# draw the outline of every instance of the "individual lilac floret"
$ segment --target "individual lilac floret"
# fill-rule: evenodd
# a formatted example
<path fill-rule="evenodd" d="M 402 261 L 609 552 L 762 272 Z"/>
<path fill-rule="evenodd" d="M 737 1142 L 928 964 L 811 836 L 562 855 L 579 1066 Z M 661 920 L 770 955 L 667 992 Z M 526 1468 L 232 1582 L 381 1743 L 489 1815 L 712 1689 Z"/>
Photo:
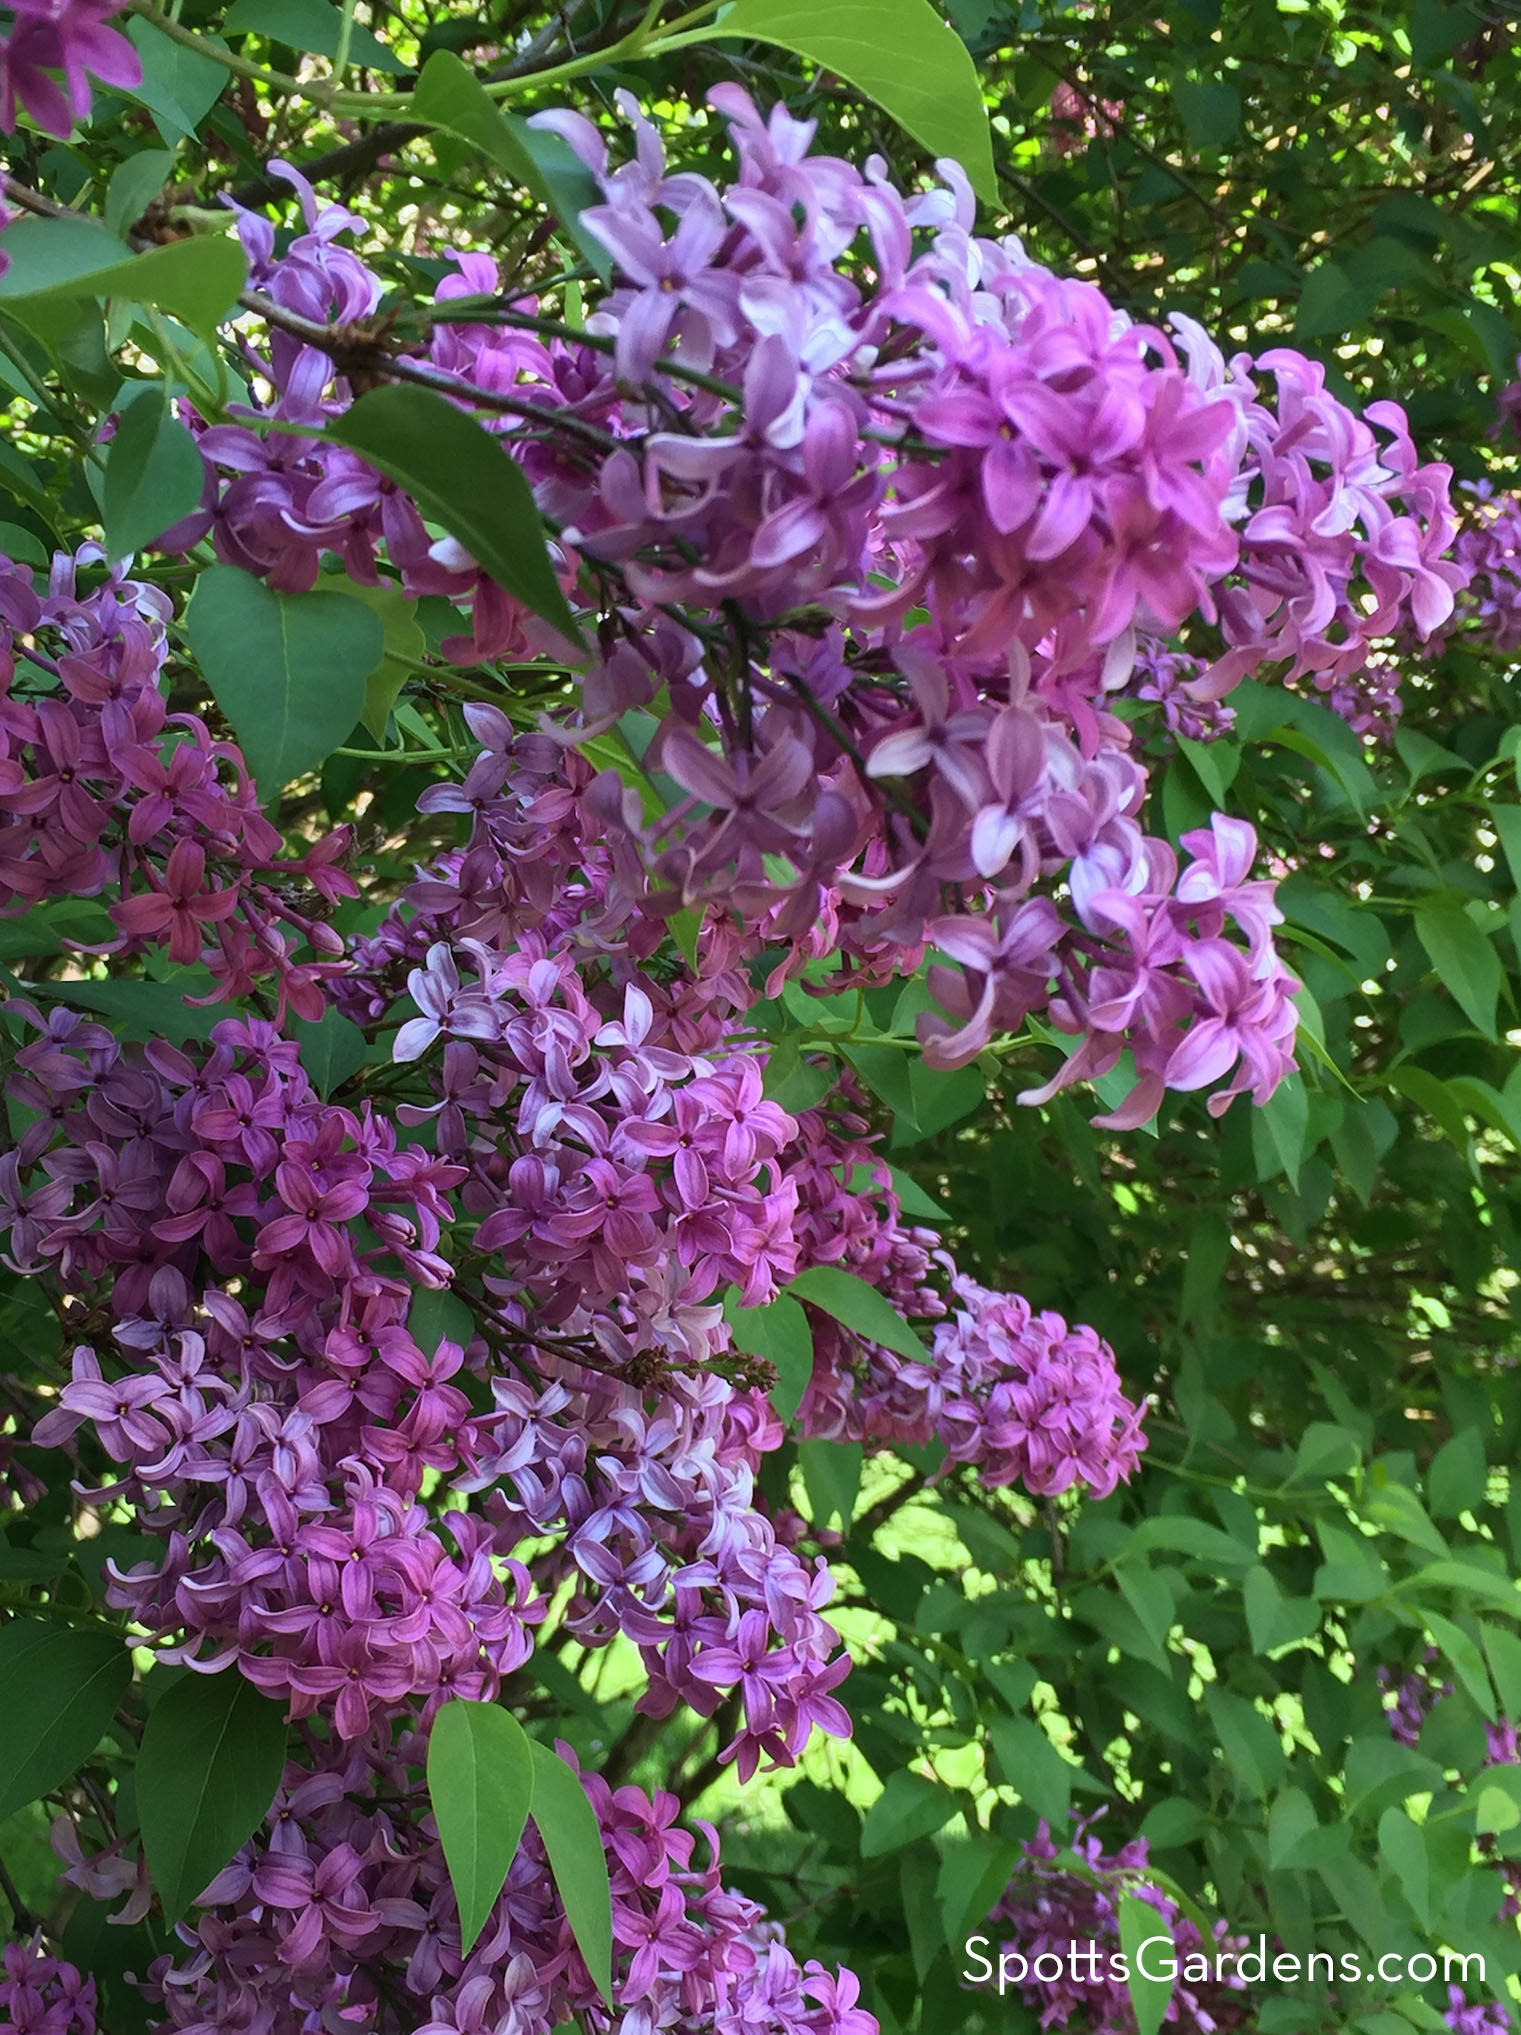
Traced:
<path fill-rule="evenodd" d="M 44 131 L 66 140 L 76 121 L 88 120 L 92 105 L 92 81 L 131 90 L 142 82 L 142 66 L 137 52 L 124 35 L 104 24 L 121 11 L 115 0 L 13 0 L 13 19 L 9 32 L 0 39 L 0 131 L 14 132 L 20 110 L 26 112 Z"/>

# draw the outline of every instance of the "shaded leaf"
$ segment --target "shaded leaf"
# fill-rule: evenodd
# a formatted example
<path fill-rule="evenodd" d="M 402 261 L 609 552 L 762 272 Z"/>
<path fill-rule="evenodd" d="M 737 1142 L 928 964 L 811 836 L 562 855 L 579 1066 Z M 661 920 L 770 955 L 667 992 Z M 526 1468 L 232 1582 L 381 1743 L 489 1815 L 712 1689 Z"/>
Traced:
<path fill-rule="evenodd" d="M 1503 970 L 1492 941 L 1471 918 L 1457 898 L 1422 899 L 1416 906 L 1414 917 L 1416 932 L 1438 977 L 1476 1027 L 1489 1038 L 1496 1037 L 1496 1011 Z"/>
<path fill-rule="evenodd" d="M 418 118 L 462 138 L 484 153 L 510 180 L 531 190 L 558 221 L 602 281 L 610 280 L 613 265 L 607 248 L 581 216 L 587 208 L 602 202 L 603 194 L 593 175 L 558 134 L 539 129 L 498 107 L 469 67 L 450 51 L 438 50 L 427 59 L 412 96 L 410 111 Z"/>
<path fill-rule="evenodd" d="M 366 680 L 385 654 L 381 618 L 362 603 L 331 593 L 281 594 L 234 566 L 211 566 L 199 575 L 186 617 L 191 644 L 215 699 L 234 729 L 264 799 L 271 799 L 293 778 L 316 767 L 353 732 L 364 709 Z"/>
<path fill-rule="evenodd" d="M 152 389 L 125 407 L 107 452 L 103 494 L 103 521 L 107 556 L 120 561 L 147 547 L 200 504 L 206 470 L 194 437 Z"/>
<path fill-rule="evenodd" d="M 406 489 L 424 513 L 434 518 L 460 542 L 481 570 L 576 645 L 581 635 L 551 566 L 540 517 L 524 474 L 499 443 L 472 418 L 441 396 L 421 388 L 390 383 L 367 393 L 330 425 L 326 436 L 356 451 L 383 473 Z"/>
<path fill-rule="evenodd" d="M 174 1683 L 149 1713 L 134 1770 L 144 1850 L 166 1917 L 172 1922 L 181 1918 L 263 1820 L 279 1787 L 284 1767 L 286 1730 L 281 1707 L 260 1693 L 234 1669 L 214 1674 L 188 1674 Z"/>
<path fill-rule="evenodd" d="M 860 1849 L 863 1858 L 880 1857 L 939 1830 L 957 1811 L 959 1804 L 954 1792 L 915 1773 L 901 1770 L 889 1774 L 882 1795 L 869 1807 L 863 1824 Z"/>
<path fill-rule="evenodd" d="M 29 1619 L 16 1619 L 0 1629 L 0 1780 L 0 1821 L 70 1778 L 98 1745 L 132 1681 L 131 1653 L 118 1635 L 98 1628 L 75 1628 Z M 31 1552 L 5 1550 L 6 1557 Z"/>
<path fill-rule="evenodd" d="M 167 310 L 198 329 L 214 323 L 232 307 L 246 280 L 246 261 L 239 243 L 229 235 L 209 234 L 176 240 L 135 255 L 100 223 L 86 219 L 45 219 L 26 217 L 7 228 L 5 245 L 11 264 L 0 280 L 0 307 L 24 319 L 29 306 L 97 297 L 117 297 Z"/>
<path fill-rule="evenodd" d="M 1138 2035 L 1157 2035 L 1171 2000 L 1174 1985 L 1172 1937 L 1167 1923 L 1156 1907 L 1132 1893 L 1124 1893 L 1119 1900 L 1118 1920 L 1121 1948 L 1127 1960 L 1127 1987 Z"/>
<path fill-rule="evenodd" d="M 237 0 L 223 21 L 227 33 L 254 32 L 297 49 L 334 59 L 338 52 L 342 19 L 341 11 L 326 0 Z M 392 74 L 404 73 L 408 66 L 359 21 L 350 22 L 349 62 L 365 68 Z"/>

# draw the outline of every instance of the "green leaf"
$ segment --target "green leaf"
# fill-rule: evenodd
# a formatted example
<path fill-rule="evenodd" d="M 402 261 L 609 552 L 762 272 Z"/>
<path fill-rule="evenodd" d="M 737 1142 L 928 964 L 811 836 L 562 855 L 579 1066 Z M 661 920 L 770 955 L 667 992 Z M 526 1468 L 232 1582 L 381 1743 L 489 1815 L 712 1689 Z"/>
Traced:
<path fill-rule="evenodd" d="M 187 999 L 207 995 L 215 985 L 208 969 L 198 967 L 172 971 L 165 980 L 128 979 L 112 980 L 50 981 L 34 985 L 32 994 L 91 1010 L 111 1019 L 123 1039 L 142 1041 L 158 1038 L 175 1043 L 209 1037 L 212 1027 L 227 1015 L 226 1006 L 195 1005 Z"/>
<path fill-rule="evenodd" d="M 237 736 L 264 799 L 272 799 L 293 778 L 316 767 L 353 732 L 364 709 L 366 681 L 385 651 L 381 618 L 364 604 L 330 593 L 280 594 L 236 567 L 218 565 L 205 569 L 197 580 L 185 620 L 191 643 L 211 691 Z"/>
<path fill-rule="evenodd" d="M 1196 1217 L 1190 1228 L 1186 1250 L 1179 1306 L 1179 1320 L 1184 1323 L 1212 1319 L 1218 1308 L 1222 1280 L 1232 1252 L 1232 1231 L 1224 1216 L 1217 1211 L 1207 1210 Z"/>
<path fill-rule="evenodd" d="M 917 1130 L 909 1054 L 899 1046 L 887 1043 L 868 1042 L 847 1044 L 841 1048 L 843 1056 L 871 1090 L 893 1112 L 895 1134 L 907 1128 L 911 1135 Z"/>
<path fill-rule="evenodd" d="M 864 1338 L 911 1360 L 923 1360 L 928 1355 L 923 1342 L 878 1291 L 854 1275 L 834 1266 L 811 1267 L 788 1283 L 785 1291 L 812 1304 Z"/>
<path fill-rule="evenodd" d="M 811 1107 L 825 1096 L 834 1084 L 835 1076 L 832 1070 L 813 1059 L 803 1057 L 797 1035 L 788 1033 L 768 1055 L 763 1082 L 763 1091 L 767 1099 L 774 1100 L 785 1110 L 794 1114 Z"/>
<path fill-rule="evenodd" d="M 1390 1479 L 1378 1481 L 1382 1465 L 1375 1463 L 1364 1491 L 1360 1509 L 1365 1518 L 1383 1530 L 1393 1533 L 1408 1543 L 1444 1559 L 1449 1553 L 1448 1544 L 1426 1513 L 1415 1494 L 1406 1486 Z"/>
<path fill-rule="evenodd" d="M 46 568 L 49 562 L 49 554 L 46 548 L 32 532 L 14 523 L 0 521 L 0 555 L 14 562 Z M 0 466 L 0 474 L 5 470 Z"/>
<path fill-rule="evenodd" d="M 1477 1801 L 1475 1813 L 1475 1828 L 1478 1835 L 1498 1835 L 1521 1825 L 1521 1808 L 1510 1792 L 1503 1788 L 1489 1785 L 1477 1790 Z"/>
<path fill-rule="evenodd" d="M 1240 129 L 1242 110 L 1240 96 L 1233 86 L 1218 79 L 1197 80 L 1179 79 L 1173 85 L 1173 96 L 1191 145 L 1199 151 L 1219 150 L 1230 142 Z"/>
<path fill-rule="evenodd" d="M 1320 1828 L 1314 1808 L 1306 1794 L 1299 1787 L 1289 1786 L 1281 1790 L 1273 1802 L 1268 1821 L 1268 1859 L 1271 1868 L 1276 1871 L 1302 1863 L 1301 1852 L 1303 1841 Z"/>
<path fill-rule="evenodd" d="M 1432 1925 L 1429 1864 L 1423 1832 L 1400 1807 L 1392 1806 L 1384 1811 L 1379 1823 L 1379 1849 L 1393 1869 L 1421 1927 L 1428 1931 Z"/>
<path fill-rule="evenodd" d="M 1057 1832 L 1066 1828 L 1073 1777 L 1081 1771 L 1064 1759 L 1040 1725 L 1028 1717 L 996 1718 L 989 1725 L 989 1736 L 1005 1781 Z"/>
<path fill-rule="evenodd" d="M 1203 1698 L 1231 1776 L 1259 1798 L 1265 1800 L 1284 1771 L 1284 1756 L 1275 1725 L 1246 1698 L 1213 1684 L 1206 1687 Z"/>
<path fill-rule="evenodd" d="M 253 32 L 296 49 L 333 59 L 338 52 L 342 20 L 341 10 L 325 0 L 237 0 L 223 21 L 227 33 Z M 349 62 L 367 69 L 393 74 L 405 73 L 407 65 L 362 24 L 350 21 Z"/>
<path fill-rule="evenodd" d="M 107 452 L 103 497 L 103 517 L 106 553 L 111 560 L 121 561 L 146 548 L 200 504 L 206 470 L 194 437 L 151 388 L 125 407 Z"/>
<path fill-rule="evenodd" d="M 769 1396 L 778 1417 L 784 1424 L 792 1420 L 811 1379 L 813 1364 L 813 1336 L 805 1311 L 797 1301 L 783 1294 L 764 1306 L 745 1308 L 732 1293 L 724 1301 L 724 1315 L 735 1348 L 771 1362 L 777 1374 Z"/>
<path fill-rule="evenodd" d="M 1502 966 L 1492 941 L 1471 918 L 1456 896 L 1420 899 L 1414 911 L 1415 930 L 1438 977 L 1476 1027 L 1488 1038 L 1495 1039 L 1497 1002 L 1502 979 Z"/>
<path fill-rule="evenodd" d="M 1158 1963 L 1168 1973 L 1173 1963 L 1171 1931 L 1158 1909 L 1135 1894 L 1124 1893 L 1119 1901 L 1118 1918 L 1121 1949 L 1128 1963 L 1127 1987 L 1138 2035 L 1157 2035 L 1170 2005 L 1174 1982 L 1172 1975 L 1158 1975 Z M 1158 1951 L 1158 1942 L 1167 1944 L 1166 1951 Z"/>
<path fill-rule="evenodd" d="M 421 1288 L 414 1296 L 407 1319 L 408 1331 L 426 1356 L 432 1358 L 442 1340 L 447 1339 L 465 1349 L 476 1333 L 475 1317 L 465 1302 L 450 1290 Z"/>
<path fill-rule="evenodd" d="M 1009 1885 L 1022 1857 L 1021 1846 L 997 1842 L 978 1831 L 967 1842 L 953 1844 L 947 1849 L 931 1890 L 933 1898 L 922 1905 L 928 1935 L 937 1951 L 941 1943 L 956 1944 L 963 1942 L 968 1931 L 979 1927 Z M 924 1853 L 915 1851 L 904 1858 L 920 1858 Z"/>
<path fill-rule="evenodd" d="M 1420 1616 L 1430 1638 L 1438 1647 L 1485 1718 L 1493 1723 L 1499 1714 L 1489 1673 L 1479 1646 L 1463 1629 L 1444 1616 L 1423 1606 Z"/>
<path fill-rule="evenodd" d="M 1309 1118 L 1309 1102 L 1302 1075 L 1295 1073 L 1285 1077 L 1267 1103 L 1251 1112 L 1252 1142 L 1259 1180 L 1268 1180 L 1281 1171 L 1297 1191 L 1301 1165 L 1304 1157 Z"/>
<path fill-rule="evenodd" d="M 931 1222 L 944 1222 L 950 1220 L 950 1212 L 932 1198 L 916 1180 L 896 1167 L 890 1167 L 892 1186 L 903 1214 Z"/>
<path fill-rule="evenodd" d="M 1482 1624 L 1480 1629 L 1486 1654 L 1503 1713 L 1510 1718 L 1521 1716 L 1521 1637 L 1510 1629 Z"/>
<path fill-rule="evenodd" d="M 1365 318 L 1377 300 L 1377 287 L 1354 282 L 1343 267 L 1327 259 L 1307 274 L 1299 301 L 1294 328 L 1295 337 L 1301 340 L 1342 334 Z"/>
<path fill-rule="evenodd" d="M 137 51 L 142 65 L 142 80 L 126 94 L 149 108 L 162 139 L 170 147 L 195 135 L 204 117 L 230 80 L 224 65 L 171 38 L 140 16 L 126 23 L 126 32 Z M 225 50 L 225 43 L 200 31 L 209 46 Z"/>
<path fill-rule="evenodd" d="M 210 234 L 177 240 L 135 255 L 100 223 L 84 219 L 46 220 L 27 216 L 5 230 L 10 266 L 0 281 L 0 309 L 13 313 L 24 323 L 29 309 L 90 298 L 114 297 L 167 310 L 199 330 L 212 325 L 232 307 L 246 280 L 246 261 L 238 241 L 226 235 Z"/>
<path fill-rule="evenodd" d="M 1347 1428 L 1327 1422 L 1317 1421 L 1309 1423 L 1301 1437 L 1295 1459 L 1294 1480 L 1321 1481 L 1350 1472 L 1361 1461 L 1361 1446 L 1357 1435 Z"/>
<path fill-rule="evenodd" d="M 838 1515 L 842 1531 L 848 1531 L 853 1519 L 862 1476 L 863 1450 L 859 1443 L 806 1440 L 798 1446 L 797 1456 L 809 1502 L 812 1524 L 826 1529 L 831 1518 Z"/>
<path fill-rule="evenodd" d="M 1388 1077 L 1390 1087 L 1412 1101 L 1434 1121 L 1461 1153 L 1467 1150 L 1470 1138 L 1461 1101 L 1449 1084 L 1422 1067 L 1408 1063 L 1395 1069 Z"/>
<path fill-rule="evenodd" d="M 612 2006 L 612 1923 L 609 1869 L 598 1820 L 578 1776 L 552 1749 L 534 1741 L 530 1746 L 533 1764 L 531 1812 L 548 1855 L 550 1867 L 582 1958 L 603 2000 Z"/>
<path fill-rule="evenodd" d="M 409 115 L 463 139 L 485 154 L 511 181 L 529 189 L 553 215 L 603 282 L 611 279 L 612 263 L 608 248 L 583 221 L 584 210 L 602 202 L 602 191 L 591 173 L 563 139 L 497 107 L 469 67 L 449 51 L 439 50 L 428 57 L 411 97 Z"/>
<path fill-rule="evenodd" d="M 351 579 L 342 570 L 322 574 L 319 589 L 342 594 L 371 608 L 380 618 L 384 634 L 385 656 L 367 679 L 361 723 L 379 742 L 383 742 L 393 708 L 413 669 L 421 663 L 428 644 L 417 617 L 418 601 L 405 597 L 400 588 L 388 582 L 369 587 Z"/>
<path fill-rule="evenodd" d="M 1144 1561 L 1129 1559 L 1119 1563 L 1114 1570 L 1114 1579 L 1156 1652 L 1160 1664 L 1165 1665 L 1168 1638 L 1174 1617 L 1174 1599 L 1165 1575 L 1150 1568 Z"/>
<path fill-rule="evenodd" d="M 861 1836 L 861 1857 L 878 1858 L 939 1831 L 960 1807 L 953 1791 L 911 1771 L 899 1770 L 889 1774 L 883 1792 L 866 1813 Z"/>
<path fill-rule="evenodd" d="M 1258 1565 L 1248 1572 L 1243 1584 L 1244 1605 L 1252 1647 L 1258 1654 L 1267 1655 L 1279 1647 L 1311 1636 L 1318 1631 L 1321 1623 L 1320 1607 L 1311 1599 L 1285 1598 L 1266 1566 Z"/>
<path fill-rule="evenodd" d="M 170 150 L 144 149 L 126 158 L 113 171 L 106 191 L 104 214 L 107 226 L 114 235 L 125 237 L 164 187 L 172 173 L 174 158 Z"/>
<path fill-rule="evenodd" d="M 52 1554 L 39 1552 L 31 1548 L 15 1548 L 0 1542 L 0 1583 L 31 1584 L 54 1580 L 68 1569 L 69 1557 L 65 1551 Z"/>
<path fill-rule="evenodd" d="M 134 1773 L 145 1856 L 168 1921 L 177 1922 L 262 1822 L 279 1788 L 284 1768 L 286 1729 L 281 1710 L 233 1669 L 214 1674 L 188 1674 L 174 1682 L 148 1715 Z"/>
<path fill-rule="evenodd" d="M 0 1629 L 0 1773 L 0 1822 L 71 1777 L 98 1745 L 132 1681 L 132 1654 L 116 1634 L 97 1628 L 74 1628 L 19 1617 Z"/>
<path fill-rule="evenodd" d="M 69 951 L 73 941 L 85 945 L 110 941 L 117 937 L 115 926 L 96 899 L 62 898 L 31 907 L 19 918 L 0 921 L 0 962 Z"/>
<path fill-rule="evenodd" d="M 914 1055 L 909 1062 L 909 1086 L 912 1099 L 912 1138 L 894 1138 L 895 1146 L 932 1136 L 979 1109 L 986 1100 L 988 1083 L 976 1065 L 947 1071 L 929 1067 L 920 1056 Z"/>
<path fill-rule="evenodd" d="M 704 914 L 700 909 L 692 908 L 674 912 L 667 923 L 670 934 L 688 967 L 695 972 L 697 965 L 698 942 L 702 927 Z"/>
<path fill-rule="evenodd" d="M 1208 1819 L 1198 1804 L 1179 1797 L 1170 1797 L 1154 1804 L 1147 1813 L 1137 1834 L 1146 1839 L 1151 1850 L 1157 1851 L 1192 1845 L 1208 1827 Z"/>
<path fill-rule="evenodd" d="M 516 1719 L 499 1705 L 456 1698 L 446 1703 L 435 1716 L 429 1738 L 426 1769 L 428 1790 L 460 1916 L 463 1954 L 468 1955 L 497 1901 L 518 1848 L 533 1798 L 535 1774 L 531 1745 Z"/>
<path fill-rule="evenodd" d="M 329 1008 L 318 1021 L 293 1020 L 291 1030 L 298 1043 L 302 1066 L 320 1095 L 326 1099 L 365 1063 L 368 1051 L 367 1041 L 359 1027 L 334 1008 Z"/>
<path fill-rule="evenodd" d="M 976 68 L 963 42 L 925 0 L 735 0 L 718 22 L 702 31 L 700 39 L 741 38 L 781 46 L 848 81 L 881 107 L 935 157 L 953 157 L 961 163 L 979 197 L 993 206 L 1000 202 L 990 129 Z"/>
<path fill-rule="evenodd" d="M 389 384 L 365 394 L 329 426 L 326 436 L 356 451 L 413 497 L 414 501 L 462 544 L 479 568 L 577 646 L 583 639 L 550 564 L 540 517 L 524 475 L 499 442 L 468 415 L 441 396 L 417 387 Z"/>

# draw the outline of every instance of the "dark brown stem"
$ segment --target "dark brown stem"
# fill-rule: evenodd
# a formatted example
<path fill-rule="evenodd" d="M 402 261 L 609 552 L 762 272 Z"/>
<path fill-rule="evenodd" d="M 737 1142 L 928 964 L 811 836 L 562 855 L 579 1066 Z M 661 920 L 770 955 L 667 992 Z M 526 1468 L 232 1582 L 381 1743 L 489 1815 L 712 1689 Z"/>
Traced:
<path fill-rule="evenodd" d="M 15 1934 L 30 1937 L 40 1926 L 40 1918 L 34 1915 L 26 1905 L 2 1861 L 0 1861 L 0 1888 L 11 1910 Z"/>
<path fill-rule="evenodd" d="M 923 1473 L 914 1472 L 892 1491 L 874 1505 L 854 1523 L 853 1534 L 867 1539 L 925 1488 L 928 1480 Z"/>
<path fill-rule="evenodd" d="M 637 1712 L 628 1725 L 611 1746 L 600 1770 L 603 1779 L 613 1788 L 624 1780 L 654 1743 L 669 1720 Z"/>

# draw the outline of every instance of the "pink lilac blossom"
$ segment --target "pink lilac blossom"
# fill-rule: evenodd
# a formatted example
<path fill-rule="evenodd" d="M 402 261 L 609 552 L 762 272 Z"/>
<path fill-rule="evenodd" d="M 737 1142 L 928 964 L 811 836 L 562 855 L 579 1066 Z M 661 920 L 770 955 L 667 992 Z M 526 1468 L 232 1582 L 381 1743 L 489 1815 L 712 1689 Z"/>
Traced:
<path fill-rule="evenodd" d="M 291 1763 L 262 1828 L 204 1891 L 203 1912 L 144 1978 L 162 2009 L 161 2029 L 295 2035 L 318 2027 L 357 2028 L 375 2035 L 542 2035 L 568 2022 L 642 2035 L 684 2026 L 737 2035 L 876 2035 L 876 2020 L 859 2008 L 855 1979 L 794 1958 L 756 1905 L 723 1885 L 716 1832 L 681 1828 L 676 1798 L 580 1776 L 601 1829 L 612 1879 L 613 2019 L 586 1971 L 532 1824 L 479 1939 L 465 1956 L 444 1856 L 415 1777 L 425 1753 L 417 1732 L 378 1725 L 359 1740 L 318 1747 L 310 1765 Z M 57 2023 L 59 2035 L 93 2034 L 93 2023 Z M 109 1860 L 85 1865 L 119 1887 Z"/>

